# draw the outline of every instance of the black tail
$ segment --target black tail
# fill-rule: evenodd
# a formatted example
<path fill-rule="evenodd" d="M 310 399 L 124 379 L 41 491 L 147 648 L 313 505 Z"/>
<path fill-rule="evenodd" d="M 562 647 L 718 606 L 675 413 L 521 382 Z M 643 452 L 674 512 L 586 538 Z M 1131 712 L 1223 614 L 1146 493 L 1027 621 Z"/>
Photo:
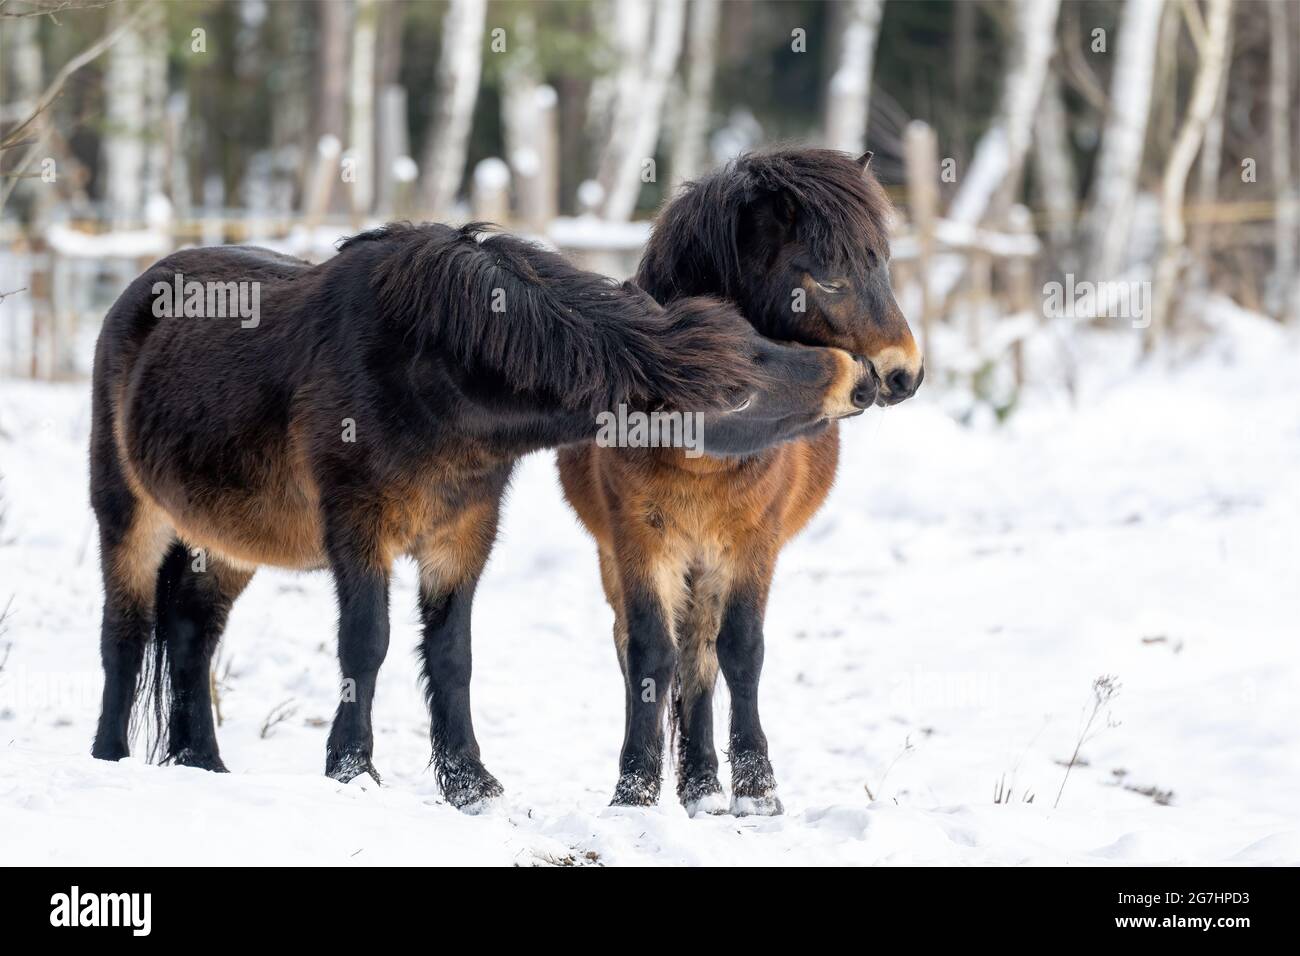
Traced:
<path fill-rule="evenodd" d="M 164 610 L 177 593 L 190 558 L 184 545 L 178 541 L 173 543 L 159 569 L 156 588 L 154 624 L 150 648 L 146 651 L 137 691 L 136 705 L 132 719 L 132 737 L 136 736 L 143 728 L 145 736 L 144 751 L 149 762 L 165 761 L 168 754 L 168 741 L 170 736 L 171 712 L 169 629 L 159 624 L 164 620 Z"/>

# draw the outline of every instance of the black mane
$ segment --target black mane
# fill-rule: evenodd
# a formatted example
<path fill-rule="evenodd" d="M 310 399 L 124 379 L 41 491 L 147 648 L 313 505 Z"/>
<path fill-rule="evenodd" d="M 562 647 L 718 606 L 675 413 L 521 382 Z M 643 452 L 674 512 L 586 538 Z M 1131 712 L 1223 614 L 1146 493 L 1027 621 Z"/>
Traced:
<path fill-rule="evenodd" d="M 636 283 L 661 303 L 682 295 L 697 295 L 720 289 L 726 298 L 741 302 L 743 287 L 749 280 L 741 270 L 740 244 L 748 210 L 756 203 L 775 196 L 793 204 L 797 237 L 819 261 L 840 264 L 852 273 L 861 270 L 871 253 L 885 260 L 889 253 L 887 229 L 891 206 L 880 184 L 853 157 L 838 151 L 816 148 L 783 147 L 743 155 L 722 168 L 686 185 L 660 214 L 638 272 Z"/>

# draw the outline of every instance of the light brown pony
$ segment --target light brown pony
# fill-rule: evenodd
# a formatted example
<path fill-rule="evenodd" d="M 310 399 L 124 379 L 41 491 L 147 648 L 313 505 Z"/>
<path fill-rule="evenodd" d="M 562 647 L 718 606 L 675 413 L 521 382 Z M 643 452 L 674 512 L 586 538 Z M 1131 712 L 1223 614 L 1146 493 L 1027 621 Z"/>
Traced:
<path fill-rule="evenodd" d="M 778 553 L 819 509 L 834 481 L 838 457 L 838 425 L 826 420 L 811 434 L 752 455 L 688 458 L 680 449 L 571 446 L 559 452 L 560 476 L 566 496 L 598 543 L 604 591 L 615 612 L 615 641 L 626 684 L 626 721 L 615 804 L 642 805 L 657 803 L 662 776 L 663 718 L 671 687 L 671 720 L 677 735 L 678 795 L 690 813 L 724 811 L 712 726 L 712 693 L 720 666 L 731 695 L 732 813 L 782 813 L 758 711 L 757 692 L 763 656 L 763 618 Z M 827 150 L 787 149 L 748 155 L 684 189 L 661 213 L 635 282 L 662 304 L 682 296 L 706 294 L 731 299 L 758 330 L 777 340 L 840 348 L 870 361 L 880 384 L 877 404 L 893 404 L 913 394 L 924 376 L 919 350 L 893 297 L 888 274 L 887 199 L 867 166 L 870 153 L 859 159 Z"/>

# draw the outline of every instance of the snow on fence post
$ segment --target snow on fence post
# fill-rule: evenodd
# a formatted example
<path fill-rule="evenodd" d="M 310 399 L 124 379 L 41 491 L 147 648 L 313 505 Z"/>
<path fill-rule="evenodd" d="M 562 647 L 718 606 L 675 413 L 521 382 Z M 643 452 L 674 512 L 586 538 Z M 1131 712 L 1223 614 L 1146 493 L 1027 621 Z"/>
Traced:
<path fill-rule="evenodd" d="M 203 185 L 203 194 L 204 210 L 201 222 L 201 243 L 206 246 L 222 244 L 225 240 L 224 217 L 224 183 L 220 175 L 213 174 L 206 178 Z"/>
<path fill-rule="evenodd" d="M 416 204 L 415 200 L 416 184 L 419 173 L 418 164 L 410 155 L 399 155 L 391 162 L 390 171 L 393 183 L 392 218 L 399 219 L 411 219 Z"/>
<path fill-rule="evenodd" d="M 510 174 L 509 168 L 503 160 L 490 156 L 477 163 L 473 171 L 471 200 L 472 218 L 477 221 L 484 221 L 501 224 L 509 220 L 509 196 Z"/>
<path fill-rule="evenodd" d="M 938 201 L 937 184 L 938 165 L 936 137 L 932 127 L 917 119 L 908 125 L 905 135 L 905 157 L 909 211 L 916 237 L 917 257 L 915 272 L 921 289 L 921 309 L 920 324 L 923 354 L 927 365 L 934 375 L 936 368 L 932 331 L 934 302 L 930 279 L 934 251 L 936 214 Z"/>

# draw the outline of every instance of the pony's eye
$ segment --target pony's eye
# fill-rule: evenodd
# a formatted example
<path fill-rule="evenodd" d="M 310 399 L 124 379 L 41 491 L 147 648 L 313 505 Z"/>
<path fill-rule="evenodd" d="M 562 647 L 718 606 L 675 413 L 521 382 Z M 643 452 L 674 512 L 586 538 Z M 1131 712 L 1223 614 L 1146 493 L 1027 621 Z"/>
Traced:
<path fill-rule="evenodd" d="M 818 287 L 824 292 L 831 294 L 838 294 L 844 292 L 848 285 L 842 280 L 831 280 L 827 281 L 815 280 Z"/>

